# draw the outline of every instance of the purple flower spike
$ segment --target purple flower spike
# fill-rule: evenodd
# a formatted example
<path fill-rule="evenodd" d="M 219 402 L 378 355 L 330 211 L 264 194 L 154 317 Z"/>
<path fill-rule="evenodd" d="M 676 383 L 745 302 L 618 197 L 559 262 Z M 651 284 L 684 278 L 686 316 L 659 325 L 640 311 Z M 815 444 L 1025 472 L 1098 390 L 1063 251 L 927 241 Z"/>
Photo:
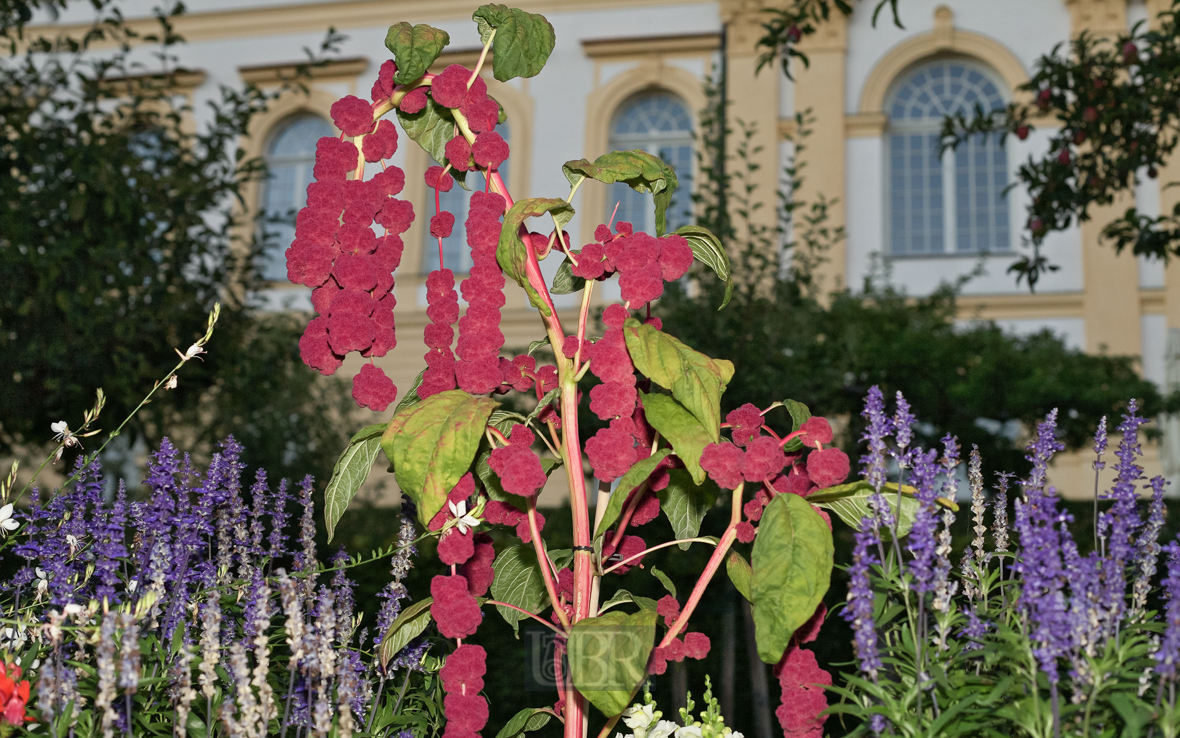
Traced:
<path fill-rule="evenodd" d="M 879 529 L 892 529 L 894 522 L 892 511 L 881 492 L 886 482 L 886 457 L 887 449 L 885 440 L 891 432 L 890 421 L 884 413 L 884 402 L 883 395 L 879 387 L 874 385 L 867 394 L 862 415 L 869 422 L 862 439 L 868 443 L 869 453 L 861 458 L 864 477 L 875 490 L 869 501 L 874 511 L 874 523 Z"/>
<path fill-rule="evenodd" d="M 878 648 L 873 611 L 874 596 L 870 578 L 871 567 L 879 562 L 874 552 L 879 543 L 870 520 L 866 516 L 855 536 L 856 543 L 853 555 L 853 563 L 849 569 L 850 581 L 847 595 L 848 607 L 841 612 L 842 617 L 852 625 L 854 632 L 854 645 L 861 670 L 875 682 L 878 670 L 883 667 Z"/>
<path fill-rule="evenodd" d="M 1170 680 L 1175 680 L 1177 676 L 1177 668 L 1180 663 L 1180 543 L 1173 542 L 1163 548 L 1168 555 L 1168 575 L 1163 582 L 1163 588 L 1167 601 L 1165 608 L 1165 630 L 1158 649 L 1153 657 L 1156 662 L 1155 672 Z"/>
<path fill-rule="evenodd" d="M 915 498 L 919 503 L 908 538 L 907 549 L 912 555 L 908 570 L 913 578 L 912 588 L 920 594 L 934 589 L 936 551 L 937 547 L 938 507 L 936 500 L 935 482 L 938 474 L 936 463 L 937 450 L 925 452 L 917 449 L 913 456 L 914 466 L 910 481 L 916 489 Z"/>
<path fill-rule="evenodd" d="M 899 457 L 903 455 L 913 438 L 912 428 L 915 418 L 908 403 L 899 390 L 896 394 L 897 407 L 893 421 L 896 445 L 899 451 Z"/>
<path fill-rule="evenodd" d="M 1095 471 L 1100 471 L 1105 468 L 1105 463 L 1102 458 L 1107 448 L 1107 417 L 1103 416 L 1100 421 L 1095 435 L 1093 448 L 1096 454 L 1096 459 L 1093 463 L 1093 467 Z"/>

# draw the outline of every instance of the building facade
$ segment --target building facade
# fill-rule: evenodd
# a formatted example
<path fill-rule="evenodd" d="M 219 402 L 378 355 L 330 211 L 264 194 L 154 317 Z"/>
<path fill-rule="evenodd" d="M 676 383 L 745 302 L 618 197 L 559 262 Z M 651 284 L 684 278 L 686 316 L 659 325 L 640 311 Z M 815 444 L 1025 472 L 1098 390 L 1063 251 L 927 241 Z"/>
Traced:
<path fill-rule="evenodd" d="M 694 164 L 692 132 L 705 101 L 702 83 L 724 57 L 730 116 L 756 125 L 755 140 L 768 158 L 755 177 L 770 205 L 791 150 L 795 112 L 807 111 L 815 119 L 805 156 L 810 164 L 800 197 L 836 199 L 829 215 L 848 232 L 824 269 L 828 285 L 858 285 L 875 264 L 887 263 L 892 280 L 917 295 L 979 267 L 959 301 L 962 319 L 993 319 L 1015 332 L 1051 328 L 1084 350 L 1141 356 L 1143 374 L 1163 386 L 1180 385 L 1180 270 L 1122 255 L 1097 242 L 1104 219 L 1127 206 L 1117 202 L 1088 222 L 1047 238 L 1044 251 L 1062 269 L 1046 276 L 1033 295 L 1004 272 L 1021 248 L 1026 196 L 1018 188 L 1004 194 L 1020 162 L 1047 148 L 1053 120 L 1025 140 L 979 140 L 939 160 L 935 147 L 943 114 L 1006 105 L 1043 53 L 1083 31 L 1112 36 L 1140 21 L 1151 23 L 1166 0 L 903 0 L 899 5 L 904 28 L 870 21 L 875 2 L 862 0 L 849 18 L 838 14 L 802 43 L 811 63 L 789 79 L 774 65 L 757 73 L 760 0 L 518 0 L 513 4 L 545 15 L 555 27 L 558 44 L 545 70 L 535 78 L 499 83 L 487 75 L 489 90 L 505 108 L 511 155 L 504 172 L 515 197 L 563 196 L 569 191 L 560 164 L 617 148 L 645 148 L 675 165 L 685 192 L 673 208 L 673 220 L 687 217 Z M 287 94 L 257 120 L 243 150 L 268 159 L 273 176 L 248 194 L 251 204 L 274 217 L 276 237 L 261 268 L 274 282 L 263 298 L 275 307 L 310 308 L 309 290 L 287 283 L 282 253 L 291 239 L 293 218 L 311 174 L 316 139 L 332 131 L 328 107 L 345 93 L 366 97 L 385 53 L 387 26 L 402 19 L 448 30 L 452 41 L 437 64 L 475 64 L 480 48 L 470 0 L 194 0 L 175 28 L 189 42 L 179 50 L 179 64 L 197 72 L 189 89 L 198 125 L 203 104 L 223 84 L 277 85 L 332 26 L 347 37 L 333 63 L 314 70 L 308 94 Z M 439 263 L 439 246 L 425 231 L 433 203 L 420 176 L 428 157 L 403 135 L 394 163 L 407 169 L 406 196 L 417 212 L 396 282 L 399 346 L 377 361 L 403 392 L 422 366 L 426 273 Z M 586 183 L 572 201 L 578 213 L 569 228 L 584 244 L 618 204 L 620 219 L 642 222 L 651 215 L 624 187 Z M 544 333 L 522 292 L 515 291 L 503 311 L 507 347 L 523 347 Z M 1155 180 L 1144 180 L 1134 197 L 1143 213 L 1170 210 L 1180 193 L 1160 184 L 1180 180 L 1180 158 Z M 1066 494 L 1092 489 L 1088 461 L 1079 456 L 1060 460 L 1054 479 Z M 1148 473 L 1164 471 L 1180 486 L 1180 432 L 1149 452 Z M 458 234 L 443 244 L 443 260 L 459 274 L 465 265 Z M 129 0 L 123 13 L 149 27 L 149 3 Z M 466 197 L 456 188 L 442 205 L 462 219 Z M 559 297 L 559 308 L 574 309 L 577 295 Z M 66 15 L 59 23 L 85 22 L 85 17 Z M 597 299 L 617 297 L 608 285 Z"/>

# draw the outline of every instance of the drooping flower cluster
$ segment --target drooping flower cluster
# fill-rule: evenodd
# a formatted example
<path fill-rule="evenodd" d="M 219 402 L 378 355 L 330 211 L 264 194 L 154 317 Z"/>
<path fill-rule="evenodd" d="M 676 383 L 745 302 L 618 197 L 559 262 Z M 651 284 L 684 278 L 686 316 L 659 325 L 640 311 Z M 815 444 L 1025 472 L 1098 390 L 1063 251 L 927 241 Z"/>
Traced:
<path fill-rule="evenodd" d="M 617 273 L 622 298 L 629 309 L 638 309 L 663 295 L 664 282 L 673 281 L 684 275 L 691 266 L 694 258 L 691 248 L 682 236 L 672 234 L 657 238 L 646 233 L 634 231 L 632 224 L 620 221 L 616 226 L 616 233 L 612 234 L 608 226 L 599 224 L 595 232 L 595 242 L 585 245 L 581 251 L 574 254 L 577 264 L 571 266 L 572 275 L 588 279 L 604 279 Z"/>
<path fill-rule="evenodd" d="M 814 652 L 791 643 L 775 670 L 782 692 L 780 706 L 774 711 L 786 738 L 820 738 L 824 735 L 823 726 L 828 717 L 819 715 L 829 706 L 824 688 L 832 685 L 831 674 L 819 667 Z"/>
<path fill-rule="evenodd" d="M 509 444 L 495 449 L 491 453 L 488 460 L 489 465 L 499 478 L 504 491 L 526 498 L 535 496 L 544 486 L 547 480 L 539 458 L 531 449 L 536 435 L 522 423 L 512 427 Z"/>
<path fill-rule="evenodd" d="M 471 248 L 472 264 L 469 276 L 461 285 L 462 294 L 469 307 L 459 322 L 458 355 L 455 371 L 459 387 L 473 394 L 486 394 L 499 387 L 503 380 L 498 354 L 504 342 L 504 336 L 500 329 L 500 309 L 505 303 L 504 289 L 505 280 L 495 254 L 501 227 L 500 219 L 505 211 L 505 201 L 499 194 L 476 192 L 471 197 L 466 227 L 467 239 Z"/>
<path fill-rule="evenodd" d="M 682 662 L 685 658 L 700 660 L 706 657 L 711 647 L 710 639 L 704 633 L 694 632 L 687 632 L 680 638 L 673 638 L 665 645 L 655 647 L 650 655 L 647 670 L 649 674 L 657 675 L 665 673 L 668 662 Z M 657 604 L 657 614 L 662 617 L 666 626 L 671 628 L 681 613 L 680 603 L 671 595 L 665 595 Z"/>
<path fill-rule="evenodd" d="M 417 394 L 424 399 L 438 393 L 455 388 L 455 359 L 451 346 L 454 335 L 453 327 L 459 316 L 458 295 L 454 288 L 454 275 L 450 269 L 439 269 L 431 272 L 426 279 L 427 315 L 431 322 L 424 330 L 424 339 L 428 350 L 425 356 L 426 369 Z"/>
<path fill-rule="evenodd" d="M 448 720 L 444 738 L 463 738 L 474 735 L 486 725 L 489 714 L 487 700 L 479 695 L 484 686 L 484 676 L 486 672 L 486 651 L 480 646 L 464 643 L 447 657 L 446 662 L 439 673 L 445 694 L 444 709 Z"/>

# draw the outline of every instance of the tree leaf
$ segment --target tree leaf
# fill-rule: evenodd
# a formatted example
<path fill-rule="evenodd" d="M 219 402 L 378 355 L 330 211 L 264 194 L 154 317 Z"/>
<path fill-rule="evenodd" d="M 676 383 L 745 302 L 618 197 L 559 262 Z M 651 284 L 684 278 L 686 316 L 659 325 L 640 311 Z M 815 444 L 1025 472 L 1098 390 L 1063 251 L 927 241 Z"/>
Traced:
<path fill-rule="evenodd" d="M 706 481 L 706 475 L 700 464 L 700 458 L 704 448 L 715 440 L 698 420 L 672 397 L 656 393 L 649 394 L 639 393 L 643 403 L 646 419 L 672 446 L 676 456 L 682 460 L 695 483 L 702 484 Z"/>
<path fill-rule="evenodd" d="M 781 658 L 795 630 L 809 619 L 829 588 L 834 553 L 832 533 L 825 522 L 804 498 L 797 495 L 785 494 L 774 497 L 764 511 L 753 547 L 751 589 L 756 640 L 759 657 L 766 663 L 777 663 Z"/>
<path fill-rule="evenodd" d="M 538 615 L 545 601 L 546 594 L 544 582 L 535 553 L 531 546 L 516 545 L 507 548 L 498 554 L 493 561 L 494 577 L 491 587 L 491 594 L 494 599 L 511 604 Z M 497 605 L 497 609 L 506 622 L 513 627 L 514 632 L 518 632 L 520 620 L 527 616 L 513 609 Z"/>
<path fill-rule="evenodd" d="M 752 601 L 751 586 L 752 570 L 750 565 L 740 553 L 731 549 L 727 557 L 726 563 L 727 573 L 738 592 L 748 601 Z"/>
<path fill-rule="evenodd" d="M 637 370 L 660 386 L 670 390 L 673 397 L 696 417 L 714 442 L 719 441 L 720 423 L 720 397 L 733 375 L 733 364 L 725 360 L 715 360 L 691 348 L 672 336 L 634 318 L 628 318 L 624 326 L 624 335 L 628 350 Z"/>
<path fill-rule="evenodd" d="M 627 707 L 636 691 L 646 678 L 646 665 L 654 644 L 657 615 L 654 610 L 642 609 L 635 614 L 612 612 L 596 617 L 583 619 L 573 626 L 568 642 L 568 649 L 571 679 L 576 689 L 607 716 L 617 715 Z"/>
<path fill-rule="evenodd" d="M 660 449 L 650 456 L 639 460 L 625 473 L 609 496 L 607 507 L 596 529 L 595 536 L 600 536 L 614 524 L 621 514 L 626 499 L 635 488 L 647 481 L 659 463 L 671 453 L 672 449 Z"/>
<path fill-rule="evenodd" d="M 715 503 L 719 490 L 715 483 L 706 478 L 702 485 L 696 484 L 687 470 L 675 469 L 670 472 L 670 480 L 668 486 L 657 493 L 661 504 L 661 509 L 667 517 L 677 539 L 696 537 L 705 514 Z M 692 544 L 686 542 L 678 545 L 683 550 L 687 550 Z"/>
<path fill-rule="evenodd" d="M 417 504 L 419 520 L 425 527 L 443 507 L 448 493 L 471 466 L 480 445 L 487 420 L 497 403 L 489 398 L 472 396 L 460 390 L 452 390 L 436 394 L 395 415 L 383 435 L 382 446 L 393 467 L 398 486 Z"/>
<path fill-rule="evenodd" d="M 517 77 L 533 77 L 542 70 L 555 45 L 555 35 L 553 27 L 543 16 L 498 4 L 488 4 L 478 8 L 473 15 L 478 27 L 482 44 L 486 44 L 492 30 L 496 31 L 492 44 L 492 64 L 494 77 L 501 82 Z"/>
<path fill-rule="evenodd" d="M 677 591 L 675 585 L 669 577 L 663 572 L 654 566 L 650 566 L 650 571 L 653 576 L 657 578 L 660 582 L 671 595 L 674 599 L 677 595 Z"/>
<path fill-rule="evenodd" d="M 541 708 L 525 708 L 515 714 L 497 734 L 496 738 L 522 738 L 526 733 L 536 731 L 548 724 L 552 717 L 550 713 Z"/>
<path fill-rule="evenodd" d="M 726 283 L 726 289 L 719 310 L 727 306 L 732 296 L 734 285 L 729 257 L 721 241 L 710 231 L 702 226 L 694 225 L 686 225 L 677 229 L 675 233 L 685 238 L 692 249 L 695 259 L 706 265 L 715 272 L 718 277 Z"/>
<path fill-rule="evenodd" d="M 586 280 L 582 277 L 577 277 L 572 274 L 572 262 L 567 258 L 561 262 L 553 279 L 550 291 L 553 294 L 569 294 L 580 291 L 585 287 Z"/>
<path fill-rule="evenodd" d="M 407 114 L 398 109 L 397 115 L 402 127 L 409 138 L 417 143 L 441 166 L 446 167 L 445 145 L 455 136 L 455 122 L 449 110 L 439 105 L 428 97 L 426 106 L 416 113 Z M 465 179 L 466 173 L 452 169 L 448 172 L 466 189 Z"/>
<path fill-rule="evenodd" d="M 379 651 L 379 657 L 383 668 L 411 641 L 423 633 L 431 621 L 430 608 L 432 601 L 431 596 L 414 603 L 402 611 L 394 622 L 385 633 Z"/>
<path fill-rule="evenodd" d="M 324 510 L 328 541 L 332 539 L 335 526 L 360 487 L 365 481 L 380 450 L 382 436 L 388 424 L 380 423 L 366 427 L 354 435 L 334 466 L 332 476 L 325 490 Z"/>
<path fill-rule="evenodd" d="M 394 78 L 395 84 L 402 85 L 408 84 L 423 76 L 450 40 L 447 32 L 424 24 L 412 25 L 406 22 L 399 22 L 389 27 L 386 39 L 386 46 L 393 53 L 397 68 Z"/>
<path fill-rule="evenodd" d="M 561 224 L 567 223 L 574 213 L 572 206 L 562 198 L 531 198 L 518 201 L 510 208 L 504 219 L 496 252 L 497 260 L 504 272 L 521 286 L 526 292 L 532 305 L 542 311 L 547 317 L 550 313 L 549 309 L 528 279 L 526 268 L 528 261 L 527 248 L 520 237 L 519 230 L 525 219 L 552 212 Z"/>
<path fill-rule="evenodd" d="M 567 161 L 563 166 L 563 171 L 572 186 L 586 178 L 606 183 L 622 182 L 639 192 L 652 194 L 655 207 L 656 237 L 666 234 L 666 212 L 678 183 L 675 171 L 658 157 L 641 150 L 612 151 L 599 157 L 592 163 L 585 159 Z"/>
<path fill-rule="evenodd" d="M 791 399 L 787 399 L 782 403 L 792 417 L 793 426 L 792 432 L 799 430 L 805 422 L 811 418 L 811 414 L 808 407 L 804 404 Z M 797 451 L 803 448 L 803 441 L 799 438 L 795 438 L 786 444 L 783 450 L 789 453 Z"/>
<path fill-rule="evenodd" d="M 549 346 L 550 342 L 548 338 L 534 340 L 528 345 L 527 355 L 532 356 L 536 350 L 546 346 Z"/>

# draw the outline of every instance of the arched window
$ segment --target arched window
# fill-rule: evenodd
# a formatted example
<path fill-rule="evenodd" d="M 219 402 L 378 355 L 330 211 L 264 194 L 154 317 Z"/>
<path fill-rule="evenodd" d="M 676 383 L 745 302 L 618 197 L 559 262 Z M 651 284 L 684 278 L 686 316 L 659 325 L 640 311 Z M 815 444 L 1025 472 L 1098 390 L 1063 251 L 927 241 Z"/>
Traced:
<path fill-rule="evenodd" d="M 971 116 L 979 106 L 985 112 L 1003 108 L 1006 100 L 989 72 L 978 65 L 963 60 L 939 60 L 915 68 L 896 84 L 886 108 L 889 117 L 887 183 L 889 253 L 896 255 L 915 255 L 1010 251 L 1009 215 L 1005 192 L 1008 182 L 1008 159 L 998 135 L 976 135 L 940 159 L 938 151 L 943 117 L 960 113 Z"/>
<path fill-rule="evenodd" d="M 321 137 L 334 135 L 335 131 L 330 123 L 315 114 L 300 114 L 290 117 L 279 126 L 266 147 L 265 159 L 268 169 L 268 176 L 262 187 L 261 209 L 264 222 L 265 246 L 259 266 L 262 278 L 273 281 L 285 281 L 287 273 L 284 253 L 294 239 L 295 214 L 305 201 L 307 187 L 313 179 L 316 144 Z"/>
<path fill-rule="evenodd" d="M 679 184 L 667 213 L 669 232 L 690 221 L 692 208 L 693 144 L 692 132 L 693 123 L 689 108 L 681 98 L 668 91 L 642 93 L 625 101 L 612 121 L 608 146 L 610 151 L 640 149 L 659 157 L 675 170 Z M 618 208 L 614 220 L 631 222 L 637 230 L 655 232 L 654 210 L 650 194 L 636 192 L 623 183 L 609 186 L 604 222 L 611 217 L 617 202 Z"/>
<path fill-rule="evenodd" d="M 441 240 L 444 266 L 456 274 L 468 273 L 472 265 L 471 253 L 466 240 L 466 223 L 471 195 L 476 189 L 484 189 L 485 183 L 483 175 L 476 172 L 468 172 L 465 183 L 473 190 L 465 190 L 456 183 L 448 192 L 438 194 L 440 210 L 452 213 L 455 217 L 455 224 L 451 235 Z M 424 215 L 424 247 L 422 263 L 422 272 L 427 273 L 439 268 L 439 254 L 438 239 L 429 234 L 429 219 L 435 214 L 434 189 L 427 188 L 427 200 Z M 511 156 L 505 161 L 499 172 L 506 185 L 510 186 L 509 175 L 513 160 Z M 496 131 L 511 146 L 509 123 L 498 124 Z"/>

